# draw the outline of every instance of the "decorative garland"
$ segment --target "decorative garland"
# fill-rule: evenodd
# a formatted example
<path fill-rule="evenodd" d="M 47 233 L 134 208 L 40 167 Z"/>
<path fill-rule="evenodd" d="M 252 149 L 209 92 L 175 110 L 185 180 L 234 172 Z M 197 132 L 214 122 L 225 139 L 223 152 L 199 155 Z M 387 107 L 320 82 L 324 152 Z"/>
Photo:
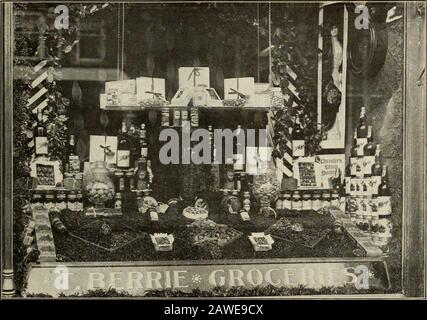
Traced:
<path fill-rule="evenodd" d="M 272 70 L 278 78 L 283 95 L 288 93 L 288 86 L 292 80 L 299 94 L 299 102 L 295 106 L 291 100 L 288 104 L 282 99 L 275 106 L 273 111 L 274 129 L 275 134 L 273 140 L 276 147 L 273 156 L 277 158 L 282 158 L 285 151 L 286 143 L 291 140 L 291 133 L 289 129 L 293 127 L 295 120 L 298 118 L 304 131 L 305 139 L 305 151 L 307 156 L 316 155 L 321 149 L 320 143 L 323 137 L 323 130 L 318 128 L 317 117 L 317 91 L 316 87 L 317 81 L 317 23 L 310 23 L 300 24 L 295 27 L 295 22 L 291 20 L 285 11 L 282 16 L 277 16 L 272 20 L 276 25 L 273 35 L 272 42 L 276 44 L 272 49 Z M 293 81 L 286 70 L 286 66 L 290 66 L 297 75 L 297 79 Z"/>
<path fill-rule="evenodd" d="M 139 296 L 133 295 L 125 291 L 119 291 L 113 288 L 106 290 L 100 289 L 94 290 L 90 290 L 69 295 L 60 294 L 59 298 L 68 298 L 73 297 L 77 298 L 92 297 L 180 297 L 245 297 L 268 296 L 290 296 L 313 295 L 344 295 L 367 294 L 387 294 L 396 293 L 395 290 L 377 288 L 365 289 L 356 289 L 352 284 L 340 287 L 323 287 L 318 289 L 308 288 L 304 286 L 300 286 L 291 288 L 284 287 L 278 288 L 273 286 L 257 287 L 249 289 L 248 288 L 238 287 L 227 289 L 228 288 L 217 287 L 210 291 L 203 291 L 199 289 L 195 289 L 190 292 L 185 292 L 177 290 L 157 290 L 149 291 L 144 294 Z M 47 294 L 35 294 L 27 293 L 26 297 L 48 298 L 53 297 Z"/>
<path fill-rule="evenodd" d="M 14 80 L 13 127 L 13 142 L 14 148 L 13 159 L 13 175 L 14 179 L 13 194 L 14 217 L 13 234 L 13 257 L 15 284 L 18 296 L 26 285 L 27 263 L 37 260 L 37 250 L 33 247 L 25 248 L 23 241 L 23 233 L 31 218 L 29 201 L 31 196 L 28 190 L 31 186 L 30 169 L 30 164 L 35 153 L 34 146 L 29 145 L 33 138 L 33 127 L 37 120 L 31 109 L 37 105 L 37 101 L 32 105 L 28 107 L 28 100 L 39 90 L 30 86 L 36 75 L 33 68 L 41 61 L 34 62 L 24 58 L 34 56 L 40 48 L 34 45 L 29 35 L 25 33 L 24 21 L 26 12 L 32 8 L 30 4 L 15 4 L 15 53 L 14 65 L 20 70 L 22 77 Z M 47 128 L 49 157 L 52 160 L 59 160 L 63 161 L 66 154 L 68 138 L 69 137 L 66 123 L 68 119 L 66 115 L 70 100 L 62 95 L 62 89 L 56 80 L 61 78 L 61 74 L 56 69 L 61 67 L 61 60 L 64 54 L 70 53 L 77 42 L 78 25 L 77 20 L 104 8 L 109 5 L 94 5 L 88 6 L 73 4 L 65 4 L 69 8 L 70 20 L 70 28 L 66 30 L 58 30 L 54 28 L 53 20 L 49 25 L 46 21 L 39 21 L 39 37 L 44 37 L 45 51 L 47 56 L 46 61 L 47 78 L 42 85 L 48 90 L 44 96 L 47 100 L 47 104 L 44 108 L 46 112 L 43 117 Z M 53 7 L 46 13 L 47 19 L 52 18 Z"/>

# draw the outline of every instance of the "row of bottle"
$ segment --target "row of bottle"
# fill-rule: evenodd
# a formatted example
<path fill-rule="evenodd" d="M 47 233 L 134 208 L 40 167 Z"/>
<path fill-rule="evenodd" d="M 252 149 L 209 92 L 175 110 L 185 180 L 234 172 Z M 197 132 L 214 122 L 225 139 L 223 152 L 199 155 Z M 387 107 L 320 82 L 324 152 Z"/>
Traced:
<path fill-rule="evenodd" d="M 324 208 L 335 207 L 339 208 L 343 206 L 342 201 L 344 201 L 337 190 L 323 190 L 307 191 L 302 193 L 297 190 L 293 191 L 281 191 L 280 195 L 276 201 L 275 205 L 276 209 L 297 210 L 297 211 L 304 210 L 318 210 Z"/>

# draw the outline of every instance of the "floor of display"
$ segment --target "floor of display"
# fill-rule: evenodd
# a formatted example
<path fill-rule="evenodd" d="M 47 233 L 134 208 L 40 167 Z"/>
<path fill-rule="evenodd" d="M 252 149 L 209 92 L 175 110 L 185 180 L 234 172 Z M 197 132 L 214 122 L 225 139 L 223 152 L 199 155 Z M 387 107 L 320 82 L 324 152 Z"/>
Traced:
<path fill-rule="evenodd" d="M 290 211 L 281 212 L 277 218 L 251 214 L 251 221 L 243 222 L 238 215 L 227 214 L 218 212 L 209 214 L 209 220 L 213 221 L 216 228 L 207 232 L 197 227 L 189 227 L 194 221 L 184 217 L 179 208 L 171 208 L 165 213 L 159 215 L 159 222 L 151 222 L 148 215 L 133 212 L 124 213 L 123 216 L 106 218 L 96 217 L 87 217 L 81 212 L 62 211 L 59 216 L 69 233 L 61 233 L 54 230 L 54 241 L 56 249 L 57 259 L 61 261 L 149 261 L 182 260 L 255 259 L 312 257 L 354 257 L 363 254 L 355 241 L 345 233 L 337 233 L 333 231 L 333 217 L 328 213 L 321 215 L 315 211 L 301 211 L 297 213 Z M 253 232 L 264 232 L 272 235 L 275 242 L 270 251 L 255 251 L 248 237 Z M 172 233 L 175 239 L 172 250 L 166 252 L 156 251 L 150 237 L 154 233 Z M 291 231 L 282 234 L 274 227 L 284 223 L 302 226 L 303 231 Z M 215 241 L 203 241 L 203 237 L 214 239 L 219 237 L 224 239 L 220 245 Z"/>

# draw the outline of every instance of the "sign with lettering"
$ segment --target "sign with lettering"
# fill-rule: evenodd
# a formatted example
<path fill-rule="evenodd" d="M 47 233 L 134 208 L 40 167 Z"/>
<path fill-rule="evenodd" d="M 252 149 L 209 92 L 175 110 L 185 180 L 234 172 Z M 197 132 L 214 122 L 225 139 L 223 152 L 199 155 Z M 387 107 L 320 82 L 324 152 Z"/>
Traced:
<path fill-rule="evenodd" d="M 334 259 L 330 263 L 325 257 L 325 262 L 309 259 L 309 262 L 290 262 L 282 261 L 265 263 L 227 264 L 217 264 L 197 261 L 191 264 L 183 261 L 181 265 L 165 265 L 139 262 L 131 263 L 127 262 L 61 263 L 44 263 L 30 266 L 27 293 L 42 293 L 56 296 L 62 293 L 66 295 L 97 289 L 106 289 L 113 288 L 119 291 L 124 291 L 139 297 L 149 290 L 174 290 L 188 292 L 197 289 L 208 291 L 216 287 L 222 287 L 226 288 L 239 287 L 251 288 L 260 286 L 295 287 L 302 285 L 309 288 L 336 287 L 347 285 L 353 286 L 357 289 L 384 288 L 389 287 L 388 275 L 386 271 L 385 262 L 377 259 L 361 258 L 354 258 L 347 260 L 342 258 Z"/>

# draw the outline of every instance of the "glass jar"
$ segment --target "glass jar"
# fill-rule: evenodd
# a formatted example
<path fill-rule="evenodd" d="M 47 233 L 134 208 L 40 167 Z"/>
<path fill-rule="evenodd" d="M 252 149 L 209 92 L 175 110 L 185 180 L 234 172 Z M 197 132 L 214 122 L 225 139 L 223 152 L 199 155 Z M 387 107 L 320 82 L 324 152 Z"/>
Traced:
<path fill-rule="evenodd" d="M 331 196 L 331 206 L 334 207 L 339 208 L 340 206 L 340 196 L 338 191 L 337 190 L 333 190 Z"/>
<path fill-rule="evenodd" d="M 296 210 L 298 211 L 302 210 L 302 203 L 301 196 L 299 191 L 294 191 L 292 195 L 292 210 Z"/>
<path fill-rule="evenodd" d="M 117 171 L 115 172 L 116 184 L 116 190 L 120 192 L 124 192 L 126 188 L 125 179 L 124 173 L 121 171 Z"/>
<path fill-rule="evenodd" d="M 283 205 L 284 198 L 283 193 L 285 192 L 281 191 L 279 196 L 276 201 L 276 204 L 275 205 L 277 210 L 285 209 L 284 208 L 284 203 Z"/>
<path fill-rule="evenodd" d="M 323 191 L 322 194 L 322 207 L 325 208 L 329 208 L 331 205 L 331 195 L 329 191 Z"/>
<path fill-rule="evenodd" d="M 39 193 L 35 191 L 34 192 L 32 195 L 31 201 L 31 205 L 32 209 L 33 209 L 39 206 L 43 205 L 43 198 L 42 194 Z"/>
<path fill-rule="evenodd" d="M 114 208 L 121 211 L 122 209 L 122 200 L 121 193 L 116 193 L 115 197 Z"/>
<path fill-rule="evenodd" d="M 292 208 L 292 196 L 290 192 L 286 191 L 285 191 L 283 195 L 283 209 L 291 210 Z"/>
<path fill-rule="evenodd" d="M 199 125 L 199 111 L 197 107 L 191 107 L 190 112 L 190 121 L 191 127 L 198 127 Z"/>
<path fill-rule="evenodd" d="M 245 191 L 243 195 L 243 209 L 248 212 L 249 212 L 251 207 L 250 194 L 248 191 Z"/>
<path fill-rule="evenodd" d="M 54 193 L 52 192 L 54 191 L 47 191 L 45 195 L 45 206 L 48 211 L 56 210 L 56 198 Z"/>
<path fill-rule="evenodd" d="M 312 197 L 312 209 L 318 211 L 316 210 L 320 210 L 322 207 L 322 197 L 320 192 L 318 191 L 314 191 Z"/>
<path fill-rule="evenodd" d="M 129 170 L 131 171 L 126 172 L 125 177 L 126 175 L 127 186 L 126 190 L 131 191 L 136 189 L 135 180 L 135 176 L 133 170 Z"/>
<path fill-rule="evenodd" d="M 57 209 L 60 211 L 65 210 L 67 207 L 66 195 L 65 192 L 61 191 L 58 191 L 57 196 Z"/>
<path fill-rule="evenodd" d="M 305 210 L 312 210 L 312 198 L 310 193 L 307 192 L 302 195 L 302 209 Z"/>
<path fill-rule="evenodd" d="M 68 194 L 67 199 L 67 206 L 68 210 L 72 211 L 76 211 L 76 202 L 77 198 L 76 197 L 76 193 L 73 191 L 72 191 Z"/>
<path fill-rule="evenodd" d="M 108 171 L 106 163 L 101 161 L 99 161 L 92 164 L 90 170 L 87 181 L 86 190 L 88 196 L 88 200 L 94 204 L 98 208 L 105 208 L 105 203 L 113 199 L 114 195 L 114 187 L 112 179 L 110 177 L 110 172 Z"/>
<path fill-rule="evenodd" d="M 169 127 L 170 123 L 170 113 L 169 108 L 164 108 L 162 109 L 161 118 L 161 126 L 164 127 Z"/>

